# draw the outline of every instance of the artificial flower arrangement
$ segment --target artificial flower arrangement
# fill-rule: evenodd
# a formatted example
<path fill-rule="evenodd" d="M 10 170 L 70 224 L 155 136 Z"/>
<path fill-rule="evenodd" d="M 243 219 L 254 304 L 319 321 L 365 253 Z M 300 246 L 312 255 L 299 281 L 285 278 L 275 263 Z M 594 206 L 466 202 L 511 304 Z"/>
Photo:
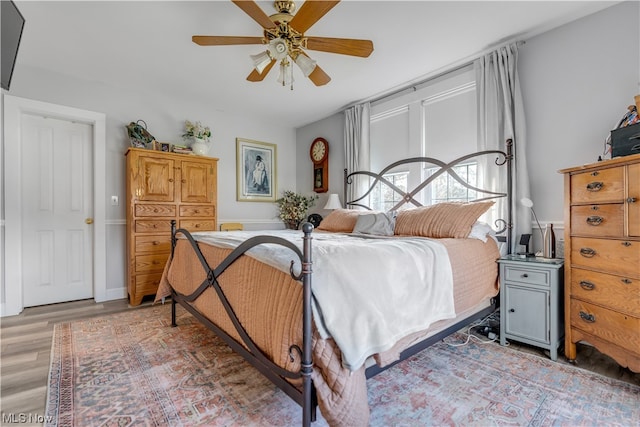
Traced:
<path fill-rule="evenodd" d="M 208 140 L 211 135 L 211 129 L 207 126 L 203 126 L 199 120 L 194 123 L 186 119 L 185 124 L 185 132 L 182 136 L 185 138 L 197 138 L 201 139 Z"/>
<path fill-rule="evenodd" d="M 279 218 L 284 221 L 287 228 L 294 229 L 298 229 L 302 221 L 306 218 L 308 210 L 313 207 L 317 199 L 319 198 L 318 195 L 306 196 L 288 190 L 283 192 L 283 197 L 276 200 L 279 211 Z"/>

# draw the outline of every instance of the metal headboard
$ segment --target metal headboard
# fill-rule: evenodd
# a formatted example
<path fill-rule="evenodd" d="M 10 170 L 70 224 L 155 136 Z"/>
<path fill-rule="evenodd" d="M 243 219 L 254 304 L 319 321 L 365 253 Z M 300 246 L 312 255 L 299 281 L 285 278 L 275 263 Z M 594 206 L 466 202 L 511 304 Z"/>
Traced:
<path fill-rule="evenodd" d="M 506 151 L 494 150 L 487 150 L 465 155 L 447 163 L 440 160 L 428 157 L 415 157 L 397 161 L 387 166 L 378 173 L 367 171 L 357 171 L 349 173 L 346 168 L 344 172 L 344 198 L 346 207 L 358 207 L 370 209 L 370 207 L 362 203 L 371 193 L 379 182 L 385 185 L 399 195 L 401 199 L 391 210 L 396 210 L 406 204 L 411 204 L 417 207 L 424 206 L 415 197 L 436 179 L 446 173 L 467 189 L 475 191 L 484 196 L 473 201 L 475 202 L 503 198 L 507 198 L 507 212 L 506 219 L 502 218 L 496 220 L 496 227 L 500 228 L 497 233 L 506 233 L 505 240 L 508 248 L 511 248 L 512 236 L 512 218 L 513 202 L 512 185 L 513 143 L 509 138 L 506 142 Z M 455 172 L 453 168 L 471 159 L 496 155 L 494 162 L 497 167 L 506 167 L 507 183 L 506 192 L 502 193 L 487 189 L 483 189 L 473 186 L 463 179 Z M 414 164 L 433 165 L 440 169 L 409 191 L 403 191 L 383 176 L 401 165 Z M 348 200 L 348 186 L 352 184 L 356 177 L 369 177 L 369 187 L 362 195 L 353 200 Z"/>

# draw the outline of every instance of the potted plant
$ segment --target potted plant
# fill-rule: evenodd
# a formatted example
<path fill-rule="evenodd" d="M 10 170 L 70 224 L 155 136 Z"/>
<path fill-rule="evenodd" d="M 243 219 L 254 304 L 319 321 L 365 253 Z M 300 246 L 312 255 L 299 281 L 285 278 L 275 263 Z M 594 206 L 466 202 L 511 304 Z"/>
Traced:
<path fill-rule="evenodd" d="M 185 133 L 182 135 L 184 139 L 188 139 L 192 141 L 191 147 L 194 154 L 199 155 L 206 155 L 208 152 L 208 143 L 211 136 L 211 129 L 207 126 L 203 126 L 199 120 L 194 123 L 187 120 L 185 122 Z"/>
<path fill-rule="evenodd" d="M 275 200 L 279 210 L 279 217 L 285 224 L 286 228 L 291 229 L 298 229 L 303 220 L 307 217 L 307 213 L 310 208 L 313 207 L 319 195 L 307 196 L 287 190 L 283 192 L 283 196 L 279 199 Z"/>

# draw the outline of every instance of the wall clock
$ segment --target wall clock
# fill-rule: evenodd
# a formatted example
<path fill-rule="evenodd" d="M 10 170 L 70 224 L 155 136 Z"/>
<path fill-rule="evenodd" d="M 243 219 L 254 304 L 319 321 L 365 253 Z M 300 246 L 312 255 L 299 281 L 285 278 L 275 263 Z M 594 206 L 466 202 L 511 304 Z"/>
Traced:
<path fill-rule="evenodd" d="M 319 193 L 328 192 L 328 162 L 329 146 L 327 141 L 323 138 L 316 138 L 312 143 L 310 149 L 310 156 L 313 163 L 313 188 L 315 192 Z"/>

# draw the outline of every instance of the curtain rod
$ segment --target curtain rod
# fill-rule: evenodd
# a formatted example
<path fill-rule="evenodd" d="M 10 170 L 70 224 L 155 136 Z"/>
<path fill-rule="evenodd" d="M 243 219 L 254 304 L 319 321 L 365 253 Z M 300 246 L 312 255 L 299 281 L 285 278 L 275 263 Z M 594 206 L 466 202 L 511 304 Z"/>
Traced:
<path fill-rule="evenodd" d="M 344 108 L 343 111 L 356 105 L 361 104 L 366 102 L 373 103 L 403 94 L 407 92 L 417 91 L 419 87 L 440 77 L 463 69 L 472 65 L 474 61 L 489 53 L 506 46 L 515 43 L 518 47 L 527 43 L 523 40 L 517 40 L 514 42 L 503 43 L 494 47 L 486 49 L 469 57 L 467 57 L 432 72 L 424 76 L 418 81 L 401 87 L 396 89 L 392 89 L 388 92 L 376 95 L 351 104 Z"/>

